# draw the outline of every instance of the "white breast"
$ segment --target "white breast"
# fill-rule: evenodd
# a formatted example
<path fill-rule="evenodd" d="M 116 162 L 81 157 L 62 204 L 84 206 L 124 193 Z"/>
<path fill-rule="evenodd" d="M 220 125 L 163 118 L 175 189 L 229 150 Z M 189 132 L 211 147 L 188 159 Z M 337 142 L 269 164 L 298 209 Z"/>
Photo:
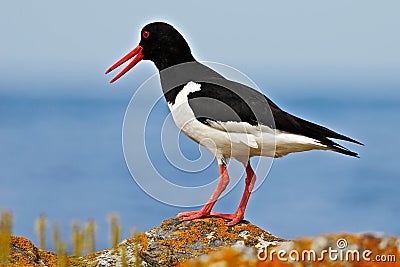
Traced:
<path fill-rule="evenodd" d="M 192 110 L 189 105 L 187 96 L 191 93 L 201 90 L 201 85 L 193 82 L 188 82 L 178 94 L 175 100 L 174 104 L 167 103 L 170 109 L 175 123 L 178 128 L 185 134 L 190 138 L 199 143 L 205 146 L 218 158 L 222 157 L 224 146 L 229 146 L 230 142 L 226 137 L 226 134 L 202 123 L 196 119 L 194 114 Z"/>
<path fill-rule="evenodd" d="M 215 155 L 218 160 L 224 160 L 230 157 L 234 157 L 239 158 L 244 156 L 248 158 L 251 148 L 258 148 L 259 146 L 254 135 L 248 135 L 238 129 L 242 127 L 236 122 L 228 122 L 227 124 L 228 128 L 223 129 L 225 124 L 220 122 L 219 126 L 211 124 L 210 126 L 202 123 L 196 119 L 194 114 L 188 103 L 188 94 L 201 90 L 201 85 L 190 81 L 178 94 L 174 104 L 168 104 L 177 127 L 190 138 L 206 147 Z M 226 131 L 233 127 L 237 130 L 233 132 Z"/>

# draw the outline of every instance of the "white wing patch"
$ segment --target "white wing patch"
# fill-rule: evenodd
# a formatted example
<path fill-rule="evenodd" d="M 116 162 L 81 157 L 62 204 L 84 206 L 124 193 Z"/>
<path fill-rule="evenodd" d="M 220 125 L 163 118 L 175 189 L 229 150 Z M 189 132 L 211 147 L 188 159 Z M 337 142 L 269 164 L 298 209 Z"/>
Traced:
<path fill-rule="evenodd" d="M 174 120 L 177 126 L 180 130 L 184 131 L 185 127 L 188 127 L 188 124 L 192 123 L 193 120 L 196 120 L 193 112 L 189 105 L 188 100 L 188 95 L 193 92 L 200 91 L 201 89 L 201 85 L 191 81 L 186 84 L 183 88 L 177 95 L 174 104 L 167 103 L 170 109 Z"/>
<path fill-rule="evenodd" d="M 261 136 L 262 132 L 261 127 L 257 126 L 253 126 L 246 122 L 236 122 L 232 121 L 224 122 L 208 120 L 209 125 L 213 128 L 227 133 L 232 142 L 238 143 L 240 142 L 249 146 L 249 147 L 257 149 L 259 146 L 257 142 L 257 138 Z"/>
<path fill-rule="evenodd" d="M 202 90 L 201 89 L 201 84 L 199 84 L 191 81 L 189 82 L 188 82 L 178 94 L 175 100 L 174 106 L 177 105 L 179 106 L 188 102 L 188 98 L 187 96 L 191 93 Z"/>

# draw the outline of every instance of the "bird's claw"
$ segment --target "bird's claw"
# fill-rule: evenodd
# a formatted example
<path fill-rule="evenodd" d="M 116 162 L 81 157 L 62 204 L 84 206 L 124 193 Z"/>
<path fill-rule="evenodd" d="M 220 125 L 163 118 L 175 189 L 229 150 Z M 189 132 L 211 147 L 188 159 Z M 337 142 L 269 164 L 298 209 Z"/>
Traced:
<path fill-rule="evenodd" d="M 207 217 L 210 215 L 210 212 L 208 212 L 201 210 L 197 210 L 199 211 L 194 211 L 182 212 L 177 214 L 177 217 L 181 218 L 183 221 L 187 221 L 191 220 L 196 219 Z"/>
<path fill-rule="evenodd" d="M 217 217 L 229 220 L 231 220 L 227 223 L 225 224 L 228 226 L 233 226 L 237 224 L 244 219 L 244 213 L 237 212 L 233 214 L 229 214 L 219 213 L 212 212 L 210 215 L 214 217 Z"/>
<path fill-rule="evenodd" d="M 225 219 L 230 221 L 225 224 L 228 226 L 233 226 L 237 224 L 244 219 L 244 214 L 240 212 L 237 212 L 233 214 L 228 214 L 212 212 L 211 213 L 206 211 L 200 210 L 197 211 L 192 211 L 182 212 L 177 214 L 177 217 L 181 218 L 184 221 L 188 221 L 196 219 L 198 219 L 211 216 Z"/>

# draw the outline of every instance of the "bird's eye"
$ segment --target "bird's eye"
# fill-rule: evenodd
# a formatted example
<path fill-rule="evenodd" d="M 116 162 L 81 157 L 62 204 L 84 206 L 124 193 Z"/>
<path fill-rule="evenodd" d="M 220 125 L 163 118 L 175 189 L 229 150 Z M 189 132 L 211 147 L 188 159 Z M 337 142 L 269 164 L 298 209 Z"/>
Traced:
<path fill-rule="evenodd" d="M 150 32 L 148 31 L 143 31 L 142 33 L 142 37 L 146 39 L 150 36 Z"/>

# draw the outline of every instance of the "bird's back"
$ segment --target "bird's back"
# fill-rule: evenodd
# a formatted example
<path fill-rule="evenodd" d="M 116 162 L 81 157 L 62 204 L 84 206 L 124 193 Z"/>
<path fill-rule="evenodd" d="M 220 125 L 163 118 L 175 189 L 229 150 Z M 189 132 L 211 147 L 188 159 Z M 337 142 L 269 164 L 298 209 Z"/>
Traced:
<path fill-rule="evenodd" d="M 259 129 L 266 128 L 276 130 L 276 132 L 289 134 L 295 136 L 307 137 L 315 143 L 322 144 L 325 148 L 351 156 L 357 156 L 357 153 L 351 151 L 331 140 L 331 138 L 362 144 L 355 140 L 324 127 L 292 115 L 282 110 L 272 101 L 266 96 L 252 88 L 237 82 L 226 79 L 221 75 L 210 68 L 198 62 L 192 62 L 178 65 L 160 72 L 161 81 L 164 94 L 169 104 L 174 104 L 176 97 L 182 90 L 187 83 L 191 81 L 199 84 L 200 89 L 187 93 L 187 101 L 197 120 L 206 125 L 213 127 L 221 126 L 222 131 L 226 122 L 246 123 Z M 236 131 L 231 126 L 230 131 Z M 246 128 L 239 127 L 239 131 Z M 290 152 L 290 148 L 285 148 L 286 150 Z M 292 152 L 298 152 L 298 148 Z"/>

